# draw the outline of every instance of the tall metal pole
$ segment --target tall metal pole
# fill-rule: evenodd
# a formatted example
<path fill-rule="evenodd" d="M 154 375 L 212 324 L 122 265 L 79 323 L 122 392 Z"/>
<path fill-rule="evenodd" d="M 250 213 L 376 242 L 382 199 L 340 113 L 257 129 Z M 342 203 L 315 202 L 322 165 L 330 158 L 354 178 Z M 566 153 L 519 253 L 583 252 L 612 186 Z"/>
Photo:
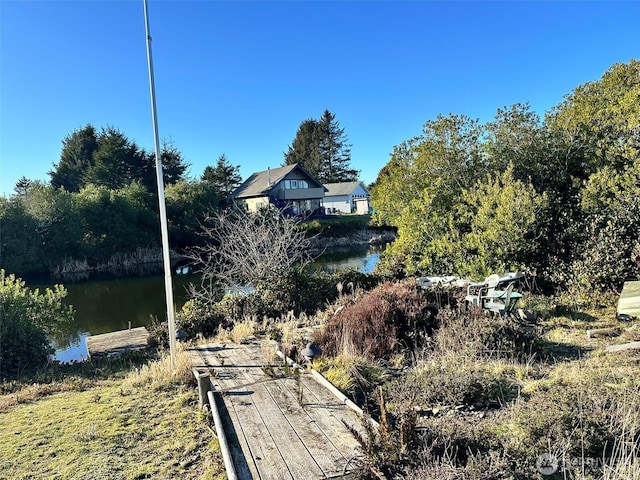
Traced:
<path fill-rule="evenodd" d="M 147 0 L 143 0 L 146 34 L 146 41 L 149 79 L 151 102 L 151 109 L 154 133 L 155 154 L 159 209 L 160 216 L 163 258 L 165 278 L 165 291 L 168 323 L 170 352 L 172 367 L 175 367 L 175 351 L 176 333 L 174 313 L 173 292 L 167 221 L 163 177 L 157 119 L 152 54 L 151 43 L 152 39 L 150 34 L 148 14 Z"/>

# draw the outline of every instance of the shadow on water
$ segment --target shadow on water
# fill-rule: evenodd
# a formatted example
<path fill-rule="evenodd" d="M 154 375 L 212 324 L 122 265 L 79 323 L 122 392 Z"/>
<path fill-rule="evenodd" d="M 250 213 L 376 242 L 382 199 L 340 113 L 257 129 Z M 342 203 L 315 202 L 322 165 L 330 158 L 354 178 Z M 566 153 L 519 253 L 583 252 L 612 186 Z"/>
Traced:
<path fill-rule="evenodd" d="M 29 288 L 45 288 L 61 282 L 69 292 L 64 302 L 75 307 L 75 324 L 72 330 L 51 340 L 56 352 L 56 359 L 63 362 L 78 361 L 87 357 L 86 336 L 111 332 L 132 327 L 150 326 L 153 318 L 161 320 L 166 319 L 166 304 L 162 269 L 160 264 L 153 269 L 146 268 L 131 272 L 125 277 L 112 274 L 95 274 L 87 278 L 84 274 L 63 279 L 47 277 L 25 279 Z M 333 273 L 339 270 L 356 269 L 365 273 L 370 273 L 379 259 L 381 249 L 366 248 L 324 255 L 307 267 L 309 272 L 322 271 Z M 200 280 L 198 274 L 190 273 L 188 268 L 177 266 L 172 276 L 175 311 L 180 310 L 188 298 L 187 286 L 191 283 L 198 284 Z"/>

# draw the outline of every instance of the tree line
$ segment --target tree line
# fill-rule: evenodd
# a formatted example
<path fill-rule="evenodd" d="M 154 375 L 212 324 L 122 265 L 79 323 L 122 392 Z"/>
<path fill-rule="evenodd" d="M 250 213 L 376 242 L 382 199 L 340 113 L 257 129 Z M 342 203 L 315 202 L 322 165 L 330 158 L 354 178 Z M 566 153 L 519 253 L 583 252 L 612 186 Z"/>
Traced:
<path fill-rule="evenodd" d="M 541 119 L 526 103 L 499 109 L 494 119 L 485 124 L 464 115 L 439 116 L 425 123 L 422 134 L 395 147 L 390 160 L 379 173 L 371 191 L 376 223 L 398 226 L 399 239 L 388 247 L 383 258 L 383 266 L 387 271 L 405 274 L 458 274 L 481 278 L 490 273 L 526 269 L 537 275 L 547 288 L 575 292 L 577 301 L 607 291 L 619 291 L 623 282 L 640 277 L 640 62 L 633 60 L 626 64 L 614 64 L 600 79 L 577 87 Z"/>
<path fill-rule="evenodd" d="M 0 198 L 0 268 L 20 275 L 58 271 L 71 263 L 80 261 L 89 267 L 109 263 L 114 256 L 126 256 L 142 249 L 159 248 L 159 227 L 155 161 L 155 154 L 140 147 L 123 132 L 112 126 L 97 129 L 90 123 L 70 133 L 63 139 L 60 157 L 49 172 L 49 182 L 31 181 L 23 176 L 15 185 L 15 194 L 7 198 Z M 174 144 L 163 140 L 161 153 L 171 248 L 180 251 L 202 244 L 200 223 L 207 215 L 227 206 L 229 194 L 242 182 L 237 164 L 233 166 L 223 153 L 215 164 L 207 166 L 199 178 L 187 178 L 186 173 L 189 165 Z M 290 149 L 284 155 L 284 164 L 300 163 L 323 182 L 353 180 L 358 172 L 350 168 L 350 150 L 345 133 L 332 113 L 326 110 L 321 120 L 303 120 Z M 308 138 L 303 135 L 311 124 L 312 135 Z"/>
<path fill-rule="evenodd" d="M 32 181 L 23 177 L 16 183 L 14 196 L 0 199 L 0 223 L 3 230 L 0 238 L 1 268 L 20 275 L 59 271 L 72 261 L 81 261 L 90 267 L 108 263 L 115 256 L 125 257 L 142 249 L 152 249 L 160 247 L 158 204 L 155 175 L 155 156 L 141 149 L 123 133 L 113 127 L 106 127 L 99 132 L 91 125 L 86 125 L 65 137 L 59 160 L 49 173 L 50 183 Z M 233 166 L 223 154 L 213 166 L 207 166 L 199 178 L 191 180 L 185 176 L 188 165 L 174 146 L 164 141 L 162 155 L 165 194 L 171 247 L 178 251 L 200 243 L 199 222 L 205 213 L 225 205 L 228 194 L 240 183 L 239 166 Z"/>

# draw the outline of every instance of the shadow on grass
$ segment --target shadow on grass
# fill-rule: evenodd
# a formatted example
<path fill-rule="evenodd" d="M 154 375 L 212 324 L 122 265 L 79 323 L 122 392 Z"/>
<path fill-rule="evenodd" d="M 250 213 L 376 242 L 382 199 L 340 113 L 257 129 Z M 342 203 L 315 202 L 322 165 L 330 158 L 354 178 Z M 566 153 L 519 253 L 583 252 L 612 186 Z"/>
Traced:
<path fill-rule="evenodd" d="M 590 314 L 583 312 L 574 312 L 566 311 L 561 314 L 573 321 L 580 322 L 592 323 L 601 321 L 602 320 Z"/>
<path fill-rule="evenodd" d="M 541 356 L 541 360 L 547 362 L 561 360 L 577 360 L 585 356 L 584 355 L 593 350 L 594 348 L 566 343 L 554 342 L 546 340 L 541 340 L 539 345 Z"/>
<path fill-rule="evenodd" d="M 27 386 L 56 384 L 60 387 L 52 390 L 70 390 L 70 385 L 77 387 L 72 389 L 81 390 L 92 386 L 99 381 L 115 378 L 122 378 L 130 371 L 158 358 L 157 352 L 148 351 L 127 351 L 115 359 L 107 357 L 78 362 L 64 363 L 54 362 L 44 368 L 34 372 L 26 372 L 18 378 L 5 381 L 0 383 L 0 395 L 8 394 L 16 392 Z"/>

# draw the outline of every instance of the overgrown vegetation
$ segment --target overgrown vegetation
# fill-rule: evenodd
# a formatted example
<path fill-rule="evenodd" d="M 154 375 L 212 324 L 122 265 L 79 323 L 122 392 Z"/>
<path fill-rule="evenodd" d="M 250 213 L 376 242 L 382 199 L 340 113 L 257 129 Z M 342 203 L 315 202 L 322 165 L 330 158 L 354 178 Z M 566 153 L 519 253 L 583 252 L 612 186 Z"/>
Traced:
<path fill-rule="evenodd" d="M 210 229 L 210 243 L 199 258 L 213 269 L 205 276 L 206 288 L 177 315 L 178 326 L 190 337 L 218 335 L 236 342 L 258 333 L 292 351 L 311 338 L 322 347 L 326 356 L 314 364 L 344 391 L 359 399 L 380 422 L 380 428 L 360 438 L 366 456 L 359 472 L 363 478 L 540 479 L 543 466 L 554 471 L 545 478 L 640 478 L 640 415 L 637 353 L 606 354 L 601 347 L 612 339 L 586 338 L 587 328 L 616 327 L 624 340 L 640 340 L 638 321 L 624 324 L 615 319 L 611 305 L 623 281 L 640 277 L 640 167 L 638 139 L 640 61 L 614 66 L 600 80 L 578 87 L 542 121 L 523 104 L 499 110 L 495 120 L 484 125 L 464 116 L 441 117 L 427 122 L 422 135 L 395 148 L 391 161 L 380 173 L 372 191 L 377 223 L 396 226 L 400 237 L 387 250 L 379 271 L 391 279 L 418 273 L 451 273 L 474 277 L 509 270 L 526 270 L 553 299 L 525 295 L 525 304 L 539 320 L 537 324 L 523 324 L 459 308 L 463 293 L 440 289 L 425 294 L 412 279 L 380 283 L 381 277 L 350 273 L 309 275 L 299 268 L 312 233 L 335 237 L 360 227 L 365 218 L 294 225 L 275 215 L 243 216 L 249 237 L 243 237 L 238 229 Z M 189 427 L 193 397 L 184 363 L 175 377 L 152 363 L 124 379 L 106 374 L 112 363 L 47 368 L 41 376 L 3 382 L 0 407 L 2 438 L 12 440 L 0 452 L 8 476 L 28 477 L 20 464 L 30 465 L 39 476 L 134 478 L 149 476 L 195 478 L 202 473 L 208 435 L 199 421 Z M 15 271 L 52 270 L 64 263 L 90 266 L 152 245 L 156 221 L 146 176 L 124 184 L 109 176 L 108 159 L 120 169 L 142 153 L 117 131 L 104 131 L 102 141 L 86 128 L 68 139 L 51 183 L 79 158 L 81 168 L 63 182 L 79 182 L 67 190 L 21 180 L 16 197 L 0 200 L 3 265 Z M 18 278 L 2 274 L 1 377 L 17 377 L 28 367 L 43 367 L 47 360 L 46 329 L 71 315 L 59 307 L 65 291 L 28 292 Z M 180 246 L 196 245 L 197 216 L 219 200 L 221 190 L 232 186 L 180 181 L 181 169 L 166 192 L 172 234 Z M 223 295 L 223 287 L 254 287 L 250 293 Z M 221 160 L 219 171 L 232 176 L 234 169 Z M 320 326 L 316 333 L 299 334 L 299 327 Z M 158 325 L 155 333 L 166 340 L 166 328 Z M 167 420 L 164 410 L 179 411 Z M 68 251 L 78 252 L 79 258 L 67 258 Z"/>
<path fill-rule="evenodd" d="M 364 356 L 369 358 L 388 359 L 395 353 L 407 349 L 412 350 L 423 342 L 436 325 L 436 307 L 430 304 L 414 281 L 407 280 L 399 283 L 384 283 L 365 295 L 355 303 L 347 306 L 333 317 L 314 337 L 314 342 L 322 345 L 328 355 Z"/>
<path fill-rule="evenodd" d="M 539 297 L 528 299 L 528 305 L 536 308 L 538 324 L 526 324 L 445 307 L 441 308 L 425 341 L 402 349 L 402 355 L 361 357 L 344 355 L 316 361 L 315 365 L 344 390 L 358 399 L 366 391 L 367 398 L 360 400 L 380 423 L 380 430 L 369 429 L 369 435 L 360 438 L 366 456 L 361 469 L 361 478 L 370 479 L 414 478 L 418 479 L 459 478 L 473 480 L 511 478 L 638 478 L 637 454 L 640 449 L 640 416 L 638 408 L 637 354 L 604 354 L 602 339 L 586 338 L 585 329 L 616 325 L 622 331 L 624 340 L 638 339 L 637 324 L 619 324 L 611 308 L 574 313 L 552 308 Z M 348 337 L 353 351 L 363 351 L 389 333 L 389 328 L 367 329 L 367 313 L 353 311 L 354 318 L 362 318 L 364 326 Z M 323 326 L 323 333 L 314 338 L 323 343 L 325 332 L 348 332 L 350 314 L 339 320 L 341 311 Z M 393 291 L 403 284 L 384 283 L 367 295 L 372 298 L 393 298 Z M 542 477 L 539 461 L 544 453 L 559 462 L 552 475 Z M 417 311 L 413 301 L 401 303 L 395 318 Z M 381 318 L 386 309 L 377 308 Z M 368 300 L 364 295 L 355 305 Z"/>

